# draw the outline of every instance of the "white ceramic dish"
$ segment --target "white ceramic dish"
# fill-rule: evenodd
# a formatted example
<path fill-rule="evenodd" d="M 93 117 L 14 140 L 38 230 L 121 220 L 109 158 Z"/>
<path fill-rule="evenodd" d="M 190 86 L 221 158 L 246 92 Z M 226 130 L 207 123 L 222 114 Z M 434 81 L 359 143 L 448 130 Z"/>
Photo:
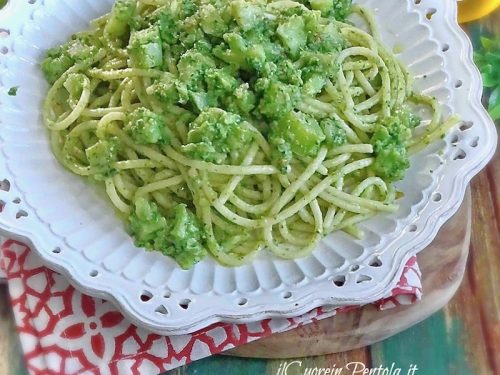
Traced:
<path fill-rule="evenodd" d="M 402 58 L 416 77 L 416 90 L 437 96 L 445 113 L 458 112 L 465 122 L 458 126 L 442 141 L 414 157 L 406 179 L 399 184 L 405 195 L 400 210 L 393 215 L 382 215 L 361 225 L 367 235 L 358 241 L 342 233 L 331 234 L 308 258 L 291 261 L 278 260 L 264 251 L 253 263 L 237 268 L 224 268 L 208 258 L 189 271 L 183 271 L 169 258 L 135 248 L 131 240 L 103 197 L 81 179 L 64 170 L 55 160 L 50 152 L 47 135 L 40 119 L 40 109 L 47 87 L 36 65 L 44 50 L 67 39 L 71 33 L 86 28 L 88 21 L 108 11 L 113 0 L 39 0 L 12 2 L 0 14 L 0 86 L 0 181 L 5 180 L 0 195 L 3 210 L 0 215 L 0 228 L 11 236 L 29 242 L 48 266 L 66 275 L 74 285 L 85 293 L 113 300 L 133 323 L 161 334 L 181 334 L 195 331 L 217 321 L 247 322 L 275 316 L 294 316 L 321 305 L 365 304 L 374 301 L 390 292 L 407 258 L 430 243 L 441 226 L 460 207 L 468 181 L 490 160 L 496 145 L 495 127 L 480 103 L 482 87 L 479 73 L 473 64 L 471 44 L 456 22 L 456 3 L 451 0 L 443 1 L 363 0 L 357 2 L 375 11 L 383 40 L 388 47 L 403 47 Z M 7 97 L 8 87 L 20 85 L 17 97 Z"/>
<path fill-rule="evenodd" d="M 2 254 L 0 250 L 0 284 L 6 281 L 6 276 L 4 271 L 1 267 L 2 258 Z M 4 238 L 1 234 L 0 236 L 0 244 L 2 244 L 4 240 Z"/>

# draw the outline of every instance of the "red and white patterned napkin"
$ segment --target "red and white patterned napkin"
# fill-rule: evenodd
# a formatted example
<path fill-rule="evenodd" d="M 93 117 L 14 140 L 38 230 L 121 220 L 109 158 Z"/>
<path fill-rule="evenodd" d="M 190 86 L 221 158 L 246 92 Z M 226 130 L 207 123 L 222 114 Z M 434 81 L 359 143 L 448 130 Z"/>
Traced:
<path fill-rule="evenodd" d="M 112 303 L 84 295 L 73 288 L 63 276 L 44 267 L 37 255 L 24 244 L 8 239 L 2 246 L 0 252 L 0 264 L 7 276 L 11 300 L 28 370 L 34 374 L 156 374 L 270 335 L 333 316 L 338 312 L 347 313 L 352 308 L 332 309 L 318 308 L 297 318 L 275 318 L 249 324 L 214 324 L 193 334 L 167 337 L 149 333 L 128 323 Z M 421 275 L 415 256 L 407 262 L 399 283 L 390 296 L 376 303 L 378 308 L 384 309 L 415 302 L 421 298 Z"/>

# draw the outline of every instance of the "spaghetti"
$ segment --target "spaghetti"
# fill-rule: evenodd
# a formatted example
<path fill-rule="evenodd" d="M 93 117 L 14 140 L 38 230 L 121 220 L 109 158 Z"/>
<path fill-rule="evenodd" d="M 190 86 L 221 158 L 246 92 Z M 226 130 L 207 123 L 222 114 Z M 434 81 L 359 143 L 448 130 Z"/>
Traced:
<path fill-rule="evenodd" d="M 363 17 L 369 32 L 332 17 L 316 17 L 318 12 L 292 1 L 245 3 L 249 10 L 257 7 L 263 11 L 262 22 L 276 22 L 280 25 L 289 25 L 304 14 L 314 14 L 320 24 L 333 25 L 344 45 L 336 54 L 325 54 L 338 69 L 324 81 L 316 92 L 306 90 L 304 84 L 292 110 L 308 123 L 321 124 L 316 153 L 301 152 L 292 144 L 292 154 L 284 167 L 276 157 L 276 150 L 283 145 L 283 137 L 276 141 L 270 128 L 277 120 L 267 120 L 264 103 L 247 113 L 240 112 L 237 122 L 245 137 L 238 147 L 215 159 L 193 156 L 188 146 L 192 141 L 194 124 L 204 111 L 179 97 L 165 105 L 155 90 L 160 80 L 174 87 L 182 76 L 180 55 L 163 40 L 162 62 L 145 67 L 135 62 L 129 53 L 134 37 L 134 28 L 143 29 L 164 9 L 179 13 L 176 9 L 188 4 L 184 1 L 140 0 L 135 2 L 124 31 L 116 27 L 118 4 L 110 14 L 92 22 L 92 29 L 78 37 L 92 53 L 79 59 L 74 58 L 54 77 L 43 108 L 43 119 L 50 132 L 53 151 L 60 163 L 77 175 L 92 177 L 102 182 L 109 198 L 120 214 L 125 217 L 133 216 L 136 202 L 141 199 L 154 204 L 162 216 L 157 222 L 165 229 L 165 219 L 178 205 L 185 205 L 203 232 L 198 240 L 221 264 L 233 266 L 244 264 L 264 247 L 282 258 L 291 259 L 308 255 L 322 237 L 338 229 L 357 235 L 356 224 L 381 212 L 394 212 L 397 208 L 395 182 L 408 166 L 398 159 L 394 162 L 397 172 L 389 171 L 397 152 L 418 151 L 441 136 L 458 121 L 453 117 L 442 123 L 436 99 L 413 93 L 411 76 L 402 64 L 381 45 L 373 18 L 366 10 L 353 5 L 351 11 Z M 169 142 L 137 141 L 130 130 L 130 115 L 135 111 L 160 116 L 169 135 L 158 133 L 153 140 L 167 138 Z M 390 129 L 406 121 L 415 122 L 408 108 L 411 103 L 429 105 L 434 114 L 427 128 L 416 136 L 407 125 L 410 136 L 394 147 L 390 140 L 403 136 Z M 300 58 L 300 53 L 290 52 L 292 68 L 304 72 L 318 60 Z M 257 87 L 249 67 L 235 73 L 243 83 L 240 87 Z M 245 29 L 237 16 L 218 39 L 227 41 L 227 32 Z M 216 40 L 214 26 L 201 23 L 206 39 Z M 176 253 L 176 258 L 185 269 L 200 259 L 186 260 Z M 232 110 L 221 103 L 221 112 L 212 111 L 210 119 Z M 184 22 L 189 22 L 203 9 L 200 4 Z M 158 242 L 148 242 L 150 248 L 165 251 Z M 219 68 L 231 64 L 214 58 Z M 131 34 L 129 48 L 116 40 L 127 40 Z M 266 94 L 257 94 L 261 101 L 267 100 Z M 146 54 L 156 47 L 151 41 Z M 89 37 L 101 43 L 88 42 Z M 338 136 L 339 142 L 330 141 Z"/>

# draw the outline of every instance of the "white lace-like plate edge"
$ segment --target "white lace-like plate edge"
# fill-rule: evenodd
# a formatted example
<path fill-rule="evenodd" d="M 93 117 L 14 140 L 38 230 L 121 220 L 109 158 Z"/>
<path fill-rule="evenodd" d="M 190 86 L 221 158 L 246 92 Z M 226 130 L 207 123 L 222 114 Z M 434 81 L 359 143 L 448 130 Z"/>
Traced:
<path fill-rule="evenodd" d="M 227 305 L 220 299 L 209 305 L 210 297 L 204 305 L 199 304 L 184 311 L 175 322 L 158 314 L 154 309 L 158 306 L 166 306 L 171 309 L 170 302 L 155 294 L 147 304 L 141 303 L 136 293 L 120 286 L 115 275 L 95 279 L 82 269 L 81 261 L 86 259 L 81 256 L 63 257 L 53 253 L 54 241 L 48 240 L 39 226 L 45 224 L 37 219 L 36 214 L 31 214 L 31 207 L 22 203 L 16 206 L 10 203 L 24 193 L 17 189 L 15 174 L 10 171 L 5 153 L 0 163 L 0 180 L 5 178 L 11 182 L 9 192 L 0 190 L 0 200 L 6 204 L 0 218 L 0 229 L 10 236 L 30 244 L 41 257 L 45 264 L 67 276 L 73 285 L 86 294 L 112 300 L 132 323 L 161 334 L 182 334 L 195 331 L 219 321 L 240 323 L 250 322 L 272 317 L 295 316 L 322 305 L 333 305 L 337 306 L 369 303 L 386 296 L 395 285 L 407 259 L 427 246 L 436 235 L 439 229 L 458 209 L 463 199 L 466 187 L 471 178 L 481 170 L 492 156 L 496 147 L 496 133 L 494 125 L 481 104 L 482 85 L 479 73 L 472 60 L 472 47 L 467 37 L 456 22 L 456 4 L 450 0 L 445 2 L 424 0 L 417 5 L 411 4 L 412 12 L 419 13 L 419 25 L 423 25 L 435 36 L 446 37 L 446 50 L 452 52 L 444 55 L 449 75 L 461 79 L 463 86 L 469 92 L 460 94 L 470 106 L 456 110 L 468 121 L 472 120 L 474 125 L 462 139 L 461 144 L 472 140 L 478 132 L 482 134 L 480 147 L 467 158 L 455 160 L 455 164 L 448 160 L 446 166 L 440 171 L 438 187 L 443 199 L 438 204 L 420 207 L 418 220 L 411 222 L 416 231 L 399 233 L 387 247 L 395 251 L 385 251 L 379 255 L 384 258 L 384 275 L 374 274 L 377 278 L 367 288 L 354 290 L 347 287 L 332 294 L 332 279 L 323 279 L 308 290 L 291 289 L 294 298 L 282 299 L 283 291 L 267 296 L 266 300 L 249 308 L 233 303 L 242 296 L 235 295 Z M 45 1 L 33 4 L 11 1 L 5 10 L 0 12 L 0 27 L 9 31 L 9 35 L 0 40 L 2 51 L 16 38 L 22 37 L 23 26 L 19 22 L 29 18 L 32 23 L 35 10 L 43 9 Z M 24 219 L 15 218 L 23 211 L 29 214 L 29 226 Z M 367 266 L 369 261 L 367 257 L 355 265 Z M 0 73 L 6 70 L 6 65 L 0 60 Z M 0 82 L 3 91 L 9 87 Z M 427 13 L 433 17 L 430 21 L 426 18 Z M 378 2 L 367 0 L 368 5 Z"/>

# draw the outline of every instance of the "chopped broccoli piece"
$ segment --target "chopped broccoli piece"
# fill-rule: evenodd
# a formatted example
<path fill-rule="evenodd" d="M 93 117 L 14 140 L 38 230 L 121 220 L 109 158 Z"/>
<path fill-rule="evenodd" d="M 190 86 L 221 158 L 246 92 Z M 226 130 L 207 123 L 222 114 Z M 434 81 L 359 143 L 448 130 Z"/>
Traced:
<path fill-rule="evenodd" d="M 230 113 L 218 108 L 209 108 L 201 113 L 191 124 L 188 134 L 188 144 L 183 146 L 183 151 L 192 158 L 198 159 L 219 164 L 225 162 L 229 155 L 238 155 L 249 143 L 253 137 L 251 132 L 244 124 L 240 117 L 234 113 Z"/>
<path fill-rule="evenodd" d="M 161 38 L 163 42 L 170 44 L 174 44 L 178 39 L 179 33 L 177 25 L 176 20 L 171 13 L 169 8 L 163 10 L 158 17 L 158 21 L 157 21 Z"/>
<path fill-rule="evenodd" d="M 151 249 L 158 237 L 160 237 L 164 235 L 167 224 L 166 218 L 161 215 L 155 203 L 150 203 L 144 198 L 139 198 L 135 200 L 135 209 L 129 217 L 129 230 L 134 237 L 136 246 L 145 247 Z"/>
<path fill-rule="evenodd" d="M 346 44 L 345 39 L 341 35 L 338 26 L 332 23 L 329 23 L 325 25 L 319 25 L 315 31 L 309 33 L 308 37 L 309 41 L 308 45 L 310 50 L 319 52 L 324 53 L 330 53 L 340 51 L 344 48 Z"/>
<path fill-rule="evenodd" d="M 291 111 L 285 115 L 279 120 L 273 123 L 271 127 L 272 136 L 276 139 L 282 139 L 290 145 L 291 151 L 301 156 L 316 156 L 319 150 L 320 145 L 325 139 L 325 135 L 317 121 L 312 116 L 299 112 Z"/>
<path fill-rule="evenodd" d="M 8 95 L 11 96 L 16 96 L 19 88 L 19 86 L 13 86 L 15 87 L 11 87 L 8 91 Z"/>
<path fill-rule="evenodd" d="M 371 143 L 374 147 L 376 157 L 375 161 L 371 167 L 376 174 L 385 180 L 394 181 L 401 180 L 404 176 L 406 170 L 410 165 L 406 146 L 412 134 L 412 129 L 420 123 L 420 119 L 408 110 L 403 108 L 395 110 L 393 115 L 380 122 L 371 138 Z"/>
<path fill-rule="evenodd" d="M 246 57 L 245 54 L 247 49 L 247 45 L 245 39 L 241 35 L 232 32 L 232 33 L 225 33 L 223 37 L 229 48 L 228 50 L 223 43 L 213 49 L 213 53 L 220 59 L 226 62 L 226 63 L 234 65 L 243 70 L 248 70 L 249 66 L 246 61 Z"/>
<path fill-rule="evenodd" d="M 265 52 L 266 62 L 273 62 L 277 64 L 281 61 L 286 60 L 285 49 L 276 37 L 276 29 L 278 25 L 276 21 L 266 21 L 268 22 L 261 21 L 253 28 L 242 33 L 242 37 L 246 40 L 247 45 L 252 46 L 259 46 Z"/>
<path fill-rule="evenodd" d="M 223 34 L 227 31 L 228 27 L 224 21 L 219 11 L 211 4 L 205 4 L 200 8 L 199 13 L 200 21 L 200 25 L 202 29 L 206 34 L 218 37 L 222 37 Z"/>
<path fill-rule="evenodd" d="M 166 125 L 165 120 L 161 115 L 157 114 L 146 108 L 141 107 L 136 109 L 128 115 L 127 123 L 125 129 L 135 142 L 139 144 L 154 144 L 158 143 L 165 144 L 170 144 L 171 136 L 169 130 Z"/>
<path fill-rule="evenodd" d="M 134 237 L 136 245 L 142 247 L 152 250 L 156 250 L 174 258 L 183 269 L 188 269 L 208 255 L 204 246 L 205 235 L 200 223 L 193 213 L 183 204 L 179 204 L 173 208 L 167 217 L 161 215 L 156 204 L 148 201 L 144 198 L 138 198 L 135 202 L 135 209 L 129 217 L 129 230 Z"/>
<path fill-rule="evenodd" d="M 158 26 L 152 26 L 150 28 L 138 31 L 134 31 L 131 35 L 128 49 L 130 66 L 138 68 L 146 69 L 158 67 L 162 66 L 163 62 L 163 53 L 161 40 Z"/>
<path fill-rule="evenodd" d="M 277 64 L 276 71 L 277 78 L 281 81 L 288 84 L 300 86 L 304 83 L 303 82 L 301 76 L 301 70 L 296 68 L 290 60 L 286 59 L 281 61 Z"/>
<path fill-rule="evenodd" d="M 309 96 L 314 96 L 321 92 L 326 84 L 328 79 L 324 76 L 320 75 L 313 75 L 306 81 L 303 87 L 302 91 L 304 95 Z"/>
<path fill-rule="evenodd" d="M 60 47 L 49 49 L 47 52 L 47 57 L 42 61 L 41 65 L 41 69 L 48 83 L 52 84 L 60 78 L 64 72 L 65 72 L 74 64 L 74 60 L 65 52 L 65 48 Z"/>
<path fill-rule="evenodd" d="M 77 62 L 80 62 L 88 59 L 94 56 L 97 52 L 100 46 L 100 42 L 94 37 L 88 33 L 79 33 L 74 36 L 72 40 L 58 47 L 54 48 L 48 50 L 45 58 L 41 64 L 41 69 L 48 83 L 52 84 L 58 79 L 71 67 Z"/>
<path fill-rule="evenodd" d="M 193 15 L 194 15 L 198 7 L 196 3 L 196 0 L 183 0 L 180 2 L 179 17 L 180 19 L 184 19 Z"/>
<path fill-rule="evenodd" d="M 386 144 L 375 142 L 374 145 L 376 153 L 376 158 L 371 167 L 378 176 L 389 181 L 395 181 L 403 179 L 405 171 L 410 166 L 406 148 L 402 145 L 391 143 Z"/>
<path fill-rule="evenodd" d="M 324 119 L 320 122 L 320 126 L 325 134 L 325 142 L 329 147 L 333 147 L 342 145 L 347 142 L 347 135 L 345 130 L 341 127 L 340 123 L 336 120 L 327 118 L 329 119 Z"/>
<path fill-rule="evenodd" d="M 259 109 L 261 113 L 270 118 L 279 118 L 293 109 L 300 98 L 300 90 L 297 86 L 285 84 L 275 80 L 271 80 L 267 85 L 264 80 L 263 86 L 265 86 L 261 100 L 260 99 Z"/>
<path fill-rule="evenodd" d="M 193 91 L 189 91 L 188 96 L 189 94 L 189 99 L 191 103 L 196 111 L 201 112 L 208 108 L 217 104 L 217 103 L 213 101 L 216 100 L 216 97 L 207 94 L 206 92 L 202 91 L 195 92 Z"/>
<path fill-rule="evenodd" d="M 177 90 L 178 83 L 174 75 L 170 74 L 172 73 L 165 72 L 162 77 L 156 80 L 151 86 L 148 90 L 148 93 L 154 94 L 157 98 L 163 102 L 170 104 L 178 101 L 179 99 L 178 88 Z"/>
<path fill-rule="evenodd" d="M 286 22 L 280 24 L 277 29 L 277 34 L 283 44 L 288 50 L 292 56 L 297 56 L 298 52 L 306 45 L 307 41 L 307 34 L 305 30 L 305 25 L 304 20 L 301 16 L 293 15 L 286 20 Z"/>
<path fill-rule="evenodd" d="M 105 33 L 112 38 L 121 38 L 128 35 L 129 29 L 129 25 L 133 18 L 135 12 L 137 0 L 116 0 L 114 4 L 109 18 L 105 27 Z"/>
<path fill-rule="evenodd" d="M 251 30 L 261 19 L 263 14 L 263 9 L 258 5 L 239 0 L 231 2 L 231 13 L 234 18 L 243 31 Z"/>
<path fill-rule="evenodd" d="M 76 62 L 84 61 L 93 57 L 98 51 L 100 43 L 95 36 L 93 36 L 89 33 L 84 32 L 76 35 L 72 41 L 68 44 L 66 49 L 68 56 Z"/>
<path fill-rule="evenodd" d="M 320 11 L 322 16 L 328 18 L 332 18 L 338 21 L 344 21 L 349 14 L 352 4 L 352 0 L 309 0 L 310 5 L 311 9 L 315 10 Z"/>
<path fill-rule="evenodd" d="M 218 99 L 226 97 L 232 95 L 235 90 L 239 85 L 239 81 L 234 76 L 234 72 L 230 67 L 226 67 L 221 69 L 211 68 L 207 70 L 205 76 L 205 80 L 207 87 L 208 92 L 210 93 Z"/>
<path fill-rule="evenodd" d="M 305 82 L 311 78 L 315 76 L 319 76 L 329 78 L 335 77 L 339 69 L 339 66 L 336 61 L 337 59 L 337 52 L 327 53 L 308 52 L 304 52 L 301 56 L 300 60 L 302 66 L 301 70 L 302 74 L 302 80 Z"/>
<path fill-rule="evenodd" d="M 165 254 L 173 257 L 183 269 L 188 269 L 208 255 L 204 246 L 205 234 L 199 221 L 193 213 L 189 210 L 185 204 L 178 204 L 171 212 L 167 219 L 166 237 L 155 242 L 155 246 L 159 248 Z"/>
<path fill-rule="evenodd" d="M 256 103 L 256 99 L 255 95 L 249 88 L 248 83 L 243 83 L 234 91 L 234 95 L 227 99 L 228 107 L 232 112 L 239 113 L 243 115 L 248 115 L 255 107 Z"/>
<path fill-rule="evenodd" d="M 338 21 L 344 21 L 348 15 L 349 15 L 352 4 L 352 0 L 333 0 L 333 9 L 331 13 L 329 15 Z"/>
<path fill-rule="evenodd" d="M 215 61 L 210 57 L 195 50 L 190 50 L 183 54 L 177 64 L 177 68 L 179 72 L 179 80 L 186 84 L 189 89 L 193 90 L 198 88 L 204 77 L 205 72 L 210 68 L 215 68 Z"/>
<path fill-rule="evenodd" d="M 240 34 L 232 32 L 224 34 L 224 39 L 226 43 L 220 44 L 213 49 L 213 54 L 225 62 L 235 66 L 244 71 L 260 70 L 264 67 L 267 57 L 270 52 L 266 50 L 266 46 L 258 41 L 246 39 Z M 225 48 L 227 44 L 229 48 Z"/>
<path fill-rule="evenodd" d="M 196 41 L 194 45 L 193 44 L 193 49 L 205 55 L 208 55 L 212 53 L 212 49 L 213 47 L 210 41 L 205 38 Z"/>
<path fill-rule="evenodd" d="M 90 166 L 95 168 L 98 170 L 98 174 L 95 176 L 98 180 L 112 175 L 115 171 L 111 164 L 117 160 L 117 156 L 119 149 L 119 140 L 115 137 L 105 140 L 100 140 L 85 150 L 86 155 Z"/>

